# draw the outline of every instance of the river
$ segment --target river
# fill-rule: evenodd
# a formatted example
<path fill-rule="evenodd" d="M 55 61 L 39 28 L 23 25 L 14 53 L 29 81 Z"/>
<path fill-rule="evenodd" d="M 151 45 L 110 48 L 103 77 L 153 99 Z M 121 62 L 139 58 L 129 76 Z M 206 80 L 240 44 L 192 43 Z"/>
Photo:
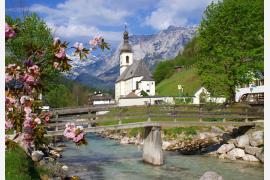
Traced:
<path fill-rule="evenodd" d="M 81 177 L 81 179 L 94 180 L 102 180 L 104 179 L 113 180 L 165 180 L 175 179 L 182 180 L 197 180 L 206 171 L 214 171 L 223 176 L 224 180 L 263 180 L 263 165 L 256 163 L 251 163 L 240 161 L 221 160 L 214 157 L 199 155 L 180 155 L 176 152 L 164 152 L 165 158 L 165 164 L 162 166 L 154 166 L 147 164 L 142 161 L 142 149 L 134 145 L 121 145 L 113 140 L 109 140 L 92 134 L 88 134 L 87 137 L 89 144 L 86 146 L 82 146 L 78 148 L 71 142 L 64 143 L 67 147 L 62 154 L 63 156 L 60 161 L 68 165 L 70 175 L 77 175 Z"/>

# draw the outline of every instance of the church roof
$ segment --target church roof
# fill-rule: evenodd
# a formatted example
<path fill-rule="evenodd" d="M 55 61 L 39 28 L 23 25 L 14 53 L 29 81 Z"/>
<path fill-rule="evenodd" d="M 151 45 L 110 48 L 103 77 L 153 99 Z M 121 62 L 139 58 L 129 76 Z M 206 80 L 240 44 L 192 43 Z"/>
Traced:
<path fill-rule="evenodd" d="M 125 32 L 123 34 L 123 39 L 124 41 L 122 46 L 120 50 L 120 53 L 125 52 L 132 52 L 132 49 L 130 45 L 129 44 L 128 40 L 129 38 L 128 33 L 126 29 L 126 25 L 125 27 Z"/>
<path fill-rule="evenodd" d="M 143 76 L 142 80 L 140 81 L 154 81 L 152 77 L 152 75 L 147 66 L 142 59 L 138 61 L 134 61 L 132 65 L 128 66 L 122 74 L 117 78 L 116 82 L 123 81 L 121 80 L 126 80 L 130 79 L 134 77 L 138 77 Z"/>

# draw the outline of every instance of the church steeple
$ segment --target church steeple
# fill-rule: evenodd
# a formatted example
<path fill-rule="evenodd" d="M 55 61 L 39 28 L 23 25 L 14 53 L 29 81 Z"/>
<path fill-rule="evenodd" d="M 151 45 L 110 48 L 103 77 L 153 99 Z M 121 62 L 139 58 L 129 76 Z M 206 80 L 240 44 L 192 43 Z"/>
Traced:
<path fill-rule="evenodd" d="M 132 52 L 131 46 L 130 46 L 128 41 L 129 39 L 127 28 L 126 24 L 125 26 L 125 30 L 123 34 L 123 41 L 124 39 L 123 45 L 120 51 L 121 53 L 124 52 Z"/>
<path fill-rule="evenodd" d="M 127 27 L 125 24 L 125 30 L 123 34 L 123 44 L 120 50 L 120 64 L 119 62 L 120 66 L 120 75 L 125 71 L 128 66 L 132 65 L 133 61 L 133 54 L 132 49 L 130 45 L 128 39 L 129 41 L 128 30 L 127 32 Z"/>

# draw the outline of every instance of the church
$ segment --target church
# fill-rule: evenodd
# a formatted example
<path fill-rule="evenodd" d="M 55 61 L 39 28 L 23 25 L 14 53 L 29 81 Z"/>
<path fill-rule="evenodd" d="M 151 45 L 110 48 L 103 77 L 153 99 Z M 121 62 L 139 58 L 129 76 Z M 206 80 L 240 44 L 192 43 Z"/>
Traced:
<path fill-rule="evenodd" d="M 120 74 L 116 81 L 115 86 L 115 100 L 118 101 L 120 97 L 121 98 L 125 98 L 132 97 L 132 98 L 145 96 L 154 96 L 155 94 L 155 82 L 152 77 L 152 75 L 148 67 L 143 60 L 134 60 L 133 58 L 133 54 L 132 49 L 128 41 L 129 41 L 128 33 L 126 29 L 125 30 L 124 34 L 123 32 L 123 37 L 124 41 L 122 46 L 120 50 L 119 61 L 120 59 Z"/>

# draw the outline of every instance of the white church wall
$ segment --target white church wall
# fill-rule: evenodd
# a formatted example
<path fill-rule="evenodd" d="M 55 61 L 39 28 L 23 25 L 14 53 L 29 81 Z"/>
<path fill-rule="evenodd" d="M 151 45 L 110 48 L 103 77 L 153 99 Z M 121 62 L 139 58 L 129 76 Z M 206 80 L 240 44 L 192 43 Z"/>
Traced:
<path fill-rule="evenodd" d="M 125 96 L 129 94 L 131 91 L 132 93 L 132 79 L 127 79 L 129 80 L 124 81 L 125 87 L 123 96 L 124 95 Z"/>
<path fill-rule="evenodd" d="M 148 95 L 153 96 L 155 95 L 155 82 L 153 81 L 142 81 L 140 85 L 140 89 L 146 92 Z"/>
<path fill-rule="evenodd" d="M 115 85 L 115 99 L 118 100 L 120 96 L 121 92 L 119 91 L 121 91 L 120 82 L 117 82 Z"/>
<path fill-rule="evenodd" d="M 124 72 L 127 67 L 133 63 L 133 53 L 129 52 L 122 52 L 120 55 L 120 74 L 122 74 Z M 126 56 L 130 57 L 129 58 L 129 62 L 127 64 L 126 60 Z"/>
<path fill-rule="evenodd" d="M 120 107 L 127 106 L 140 106 L 148 104 L 155 105 L 156 102 L 157 104 L 157 101 L 162 101 L 163 103 L 170 104 L 175 104 L 174 97 L 140 97 L 136 98 L 120 98 L 118 104 L 118 106 L 122 106 Z"/>

